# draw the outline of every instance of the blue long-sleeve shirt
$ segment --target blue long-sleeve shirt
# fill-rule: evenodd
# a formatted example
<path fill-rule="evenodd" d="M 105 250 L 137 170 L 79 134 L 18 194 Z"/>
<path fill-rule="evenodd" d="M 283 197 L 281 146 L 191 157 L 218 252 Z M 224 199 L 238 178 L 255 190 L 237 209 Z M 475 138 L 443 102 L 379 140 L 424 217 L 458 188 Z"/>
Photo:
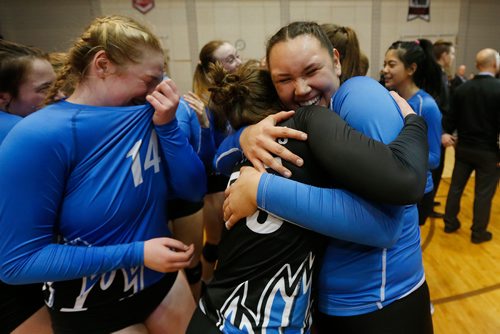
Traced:
<path fill-rule="evenodd" d="M 0 110 L 0 145 L 4 139 L 12 128 L 20 121 L 22 120 L 22 117 L 8 113 L 4 111 Z"/>
<path fill-rule="evenodd" d="M 408 100 L 408 103 L 417 114 L 423 117 L 427 124 L 428 130 L 429 158 L 428 157 L 429 170 L 427 174 L 427 181 L 425 193 L 427 193 L 433 190 L 432 170 L 439 166 L 441 151 L 441 139 L 442 131 L 441 120 L 442 116 L 436 101 L 427 93 L 424 90 L 420 89 Z"/>
<path fill-rule="evenodd" d="M 0 148 L 0 232 L 3 238 L 0 244 L 0 278 L 11 284 L 66 280 L 104 274 L 119 269 L 126 270 L 143 266 L 144 241 L 152 238 L 171 236 L 167 226 L 168 215 L 165 204 L 168 197 L 177 197 L 192 200 L 201 200 L 206 190 L 205 175 L 202 164 L 178 126 L 176 120 L 162 126 L 153 126 L 151 119 L 154 111 L 150 105 L 123 107 L 99 107 L 79 105 L 61 101 L 27 117 L 13 129 Z M 138 291 L 159 280 L 163 274 L 142 267 Z M 54 243 L 55 233 L 62 237 L 62 244 Z"/>
<path fill-rule="evenodd" d="M 400 208 L 403 212 L 396 225 L 388 224 L 387 219 L 379 218 L 378 223 L 380 231 L 372 230 L 370 221 L 362 217 L 355 226 L 347 225 L 340 227 L 342 234 L 338 236 L 344 240 L 334 238 L 330 239 L 324 258 L 318 281 L 318 303 L 320 311 L 327 314 L 346 316 L 368 313 L 381 308 L 410 293 L 424 283 L 424 277 L 416 204 Z M 345 82 L 332 98 L 332 108 L 352 127 L 375 139 L 388 143 L 394 139 L 402 127 L 402 117 L 394 101 L 386 90 L 374 80 L 364 77 L 354 77 Z M 313 205 L 324 201 L 323 197 L 313 197 L 310 192 L 295 192 L 285 187 L 280 194 L 259 193 L 258 203 L 259 207 L 265 202 L 267 211 L 273 212 L 277 209 L 274 205 L 275 201 L 296 198 L 296 202 L 307 201 L 312 205 L 305 213 L 300 207 L 288 206 L 285 218 L 297 223 L 297 219 L 317 210 Z M 357 200 L 334 202 L 329 211 L 333 214 L 329 219 L 315 221 L 311 220 L 310 227 L 333 226 L 339 224 L 334 214 L 338 205 L 344 212 L 366 210 L 367 206 Z M 392 231 L 394 244 L 375 247 L 364 246 L 390 236 Z M 364 240 L 353 240 L 349 230 L 363 239 L 361 232 L 368 232 Z"/>
<path fill-rule="evenodd" d="M 284 219 L 305 227 L 331 236 L 323 262 L 323 266 L 319 276 L 319 306 L 321 311 L 328 314 L 348 316 L 374 311 L 411 292 L 423 283 L 424 279 L 417 219 L 418 213 L 415 205 L 400 207 L 385 207 L 366 201 L 341 189 L 323 189 L 297 183 L 293 181 L 270 175 L 264 175 L 259 182 L 257 202 L 259 207 Z M 373 80 L 365 77 L 356 77 L 345 82 L 332 98 L 332 108 L 351 126 L 369 136 L 385 143 L 392 141 L 398 134 L 403 124 L 403 119 L 395 102 L 386 89 Z M 214 160 L 230 159 L 232 155 L 240 154 L 239 141 L 235 136 L 221 146 Z"/>
<path fill-rule="evenodd" d="M 210 127 L 206 128 L 201 127 L 195 110 L 193 110 L 183 98 L 181 98 L 176 113 L 176 117 L 179 123 L 179 126 L 186 135 L 190 143 L 200 158 L 203 162 L 208 173 L 214 171 L 213 164 L 212 166 L 216 150 L 226 137 L 227 133 L 215 129 L 213 121 L 213 116 L 210 110 L 206 107 L 205 111 L 209 119 Z M 228 132 L 230 132 L 231 128 L 227 128 Z"/>
<path fill-rule="evenodd" d="M 176 113 L 178 124 L 187 137 L 189 142 L 204 164 L 206 166 L 211 166 L 212 160 L 215 154 L 215 144 L 212 127 L 207 128 L 201 127 L 196 112 L 187 103 L 183 98 L 181 98 Z"/>

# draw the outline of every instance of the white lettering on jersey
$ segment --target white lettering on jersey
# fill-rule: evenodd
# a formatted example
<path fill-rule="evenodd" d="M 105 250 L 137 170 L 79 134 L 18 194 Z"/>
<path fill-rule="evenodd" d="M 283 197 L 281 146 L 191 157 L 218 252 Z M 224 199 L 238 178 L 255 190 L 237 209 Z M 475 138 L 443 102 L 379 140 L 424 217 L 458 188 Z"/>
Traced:
<path fill-rule="evenodd" d="M 257 210 L 254 214 L 246 218 L 246 224 L 249 229 L 256 233 L 261 234 L 270 234 L 276 231 L 283 225 L 284 221 L 266 212 L 261 210 Z"/>
<path fill-rule="evenodd" d="M 64 309 L 66 311 L 79 311 L 88 309 L 84 306 L 85 301 L 88 296 L 88 295 L 100 277 L 96 275 L 92 275 L 89 277 L 83 277 L 82 282 L 81 290 L 79 296 L 76 298 L 75 303 L 72 309 Z M 62 309 L 61 309 L 62 312 L 64 310 Z"/>
<path fill-rule="evenodd" d="M 254 232 L 260 234 L 270 234 L 276 231 L 283 225 L 284 221 L 266 212 L 261 210 L 257 210 L 254 214 L 246 218 L 246 224 L 249 229 Z M 239 171 L 232 173 L 229 180 L 228 186 L 232 185 L 236 181 L 240 175 Z M 276 159 L 281 163 L 281 159 L 275 158 Z"/>
<path fill-rule="evenodd" d="M 147 171 L 149 168 L 154 167 L 154 173 L 158 173 L 160 170 L 160 164 L 161 160 L 158 149 L 158 141 L 156 133 L 153 128 L 148 145 L 146 156 L 144 163 L 144 171 Z M 143 175 L 140 153 L 140 149 L 142 145 L 142 139 L 139 139 L 134 145 L 128 152 L 126 157 L 132 159 L 131 171 L 133 176 L 134 186 L 136 187 L 143 183 Z"/>
<path fill-rule="evenodd" d="M 153 130 L 151 133 L 150 141 L 149 142 L 145 160 L 144 165 L 144 169 L 145 171 L 152 167 L 154 167 L 154 173 L 158 173 L 160 170 L 160 164 L 161 160 L 160 156 L 158 152 L 158 141 L 157 136 L 155 131 Z"/>
<path fill-rule="evenodd" d="M 135 267 L 128 269 L 130 270 L 121 269 L 125 278 L 124 291 L 128 291 L 129 289 L 133 288 L 133 292 L 136 293 L 140 291 L 144 285 L 144 268 L 145 267 L 141 266 L 139 267 Z"/>
<path fill-rule="evenodd" d="M 282 145 L 286 145 L 288 142 L 288 138 L 278 138 L 277 142 Z"/>
<path fill-rule="evenodd" d="M 54 299 L 55 291 L 52 287 L 53 282 L 45 282 L 42 288 L 42 290 L 49 290 L 49 296 L 47 301 L 46 302 L 46 303 L 48 307 L 52 307 L 54 303 Z"/>
<path fill-rule="evenodd" d="M 128 153 L 126 157 L 131 157 L 132 159 L 132 163 L 131 170 L 133 177 L 134 183 L 135 188 L 143 182 L 142 174 L 142 171 L 140 159 L 140 155 L 139 150 L 142 144 L 142 139 L 138 141 L 137 141 Z"/>
<path fill-rule="evenodd" d="M 83 311 L 87 309 L 84 305 L 87 298 L 91 291 L 97 286 L 100 291 L 105 291 L 110 288 L 116 277 L 117 270 L 99 275 L 92 275 L 89 277 L 83 277 L 82 280 L 81 290 L 78 296 L 75 300 L 74 306 L 70 308 L 61 308 L 60 312 L 74 312 Z M 123 274 L 124 285 L 123 292 L 128 292 L 129 290 L 132 295 L 140 291 L 144 288 L 144 268 L 142 267 L 135 267 L 127 269 L 120 269 Z M 48 301 L 53 303 L 53 293 L 51 288 L 51 294 Z M 52 284 L 47 284 L 50 289 Z M 99 294 L 99 291 L 95 292 Z"/>

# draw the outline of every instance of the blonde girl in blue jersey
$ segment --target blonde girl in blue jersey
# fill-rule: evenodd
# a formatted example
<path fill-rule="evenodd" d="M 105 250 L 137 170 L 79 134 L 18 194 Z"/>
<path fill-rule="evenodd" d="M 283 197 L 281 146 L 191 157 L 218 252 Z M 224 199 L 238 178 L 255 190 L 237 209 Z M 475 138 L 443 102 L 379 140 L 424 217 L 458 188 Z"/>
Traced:
<path fill-rule="evenodd" d="M 174 116 L 180 97 L 172 80 L 163 81 L 165 59 L 159 40 L 146 27 L 127 17 L 110 16 L 95 19 L 68 52 L 68 61 L 48 96 L 49 103 L 57 95 L 60 87 L 71 78 L 77 78 L 75 90 L 67 99 L 55 102 L 26 118 L 11 131 L 0 148 L 0 228 L 3 239 L 0 249 L 0 278 L 10 284 L 45 282 L 44 293 L 55 333 L 183 333 L 195 306 L 186 280 L 180 270 L 189 266 L 194 248 L 172 238 L 167 226 L 168 214 L 166 207 L 167 199 L 173 197 L 196 201 L 201 199 L 205 192 L 205 176 L 202 164 L 178 126 Z"/>

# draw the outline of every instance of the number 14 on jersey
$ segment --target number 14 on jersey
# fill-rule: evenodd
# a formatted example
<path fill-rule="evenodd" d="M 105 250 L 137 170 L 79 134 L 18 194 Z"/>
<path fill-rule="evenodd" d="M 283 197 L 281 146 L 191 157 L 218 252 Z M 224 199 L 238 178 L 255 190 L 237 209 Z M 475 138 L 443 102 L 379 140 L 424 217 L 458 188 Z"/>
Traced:
<path fill-rule="evenodd" d="M 134 186 L 136 187 L 143 183 L 143 173 L 152 167 L 154 167 L 154 173 L 158 173 L 160 170 L 160 164 L 161 160 L 158 149 L 158 142 L 156 133 L 153 128 L 150 138 L 144 162 L 144 169 L 142 166 L 142 162 L 140 154 L 140 149 L 142 145 L 142 139 L 138 140 L 134 145 L 128 152 L 126 157 L 132 159 L 132 163 L 131 170 L 133 176 Z"/>

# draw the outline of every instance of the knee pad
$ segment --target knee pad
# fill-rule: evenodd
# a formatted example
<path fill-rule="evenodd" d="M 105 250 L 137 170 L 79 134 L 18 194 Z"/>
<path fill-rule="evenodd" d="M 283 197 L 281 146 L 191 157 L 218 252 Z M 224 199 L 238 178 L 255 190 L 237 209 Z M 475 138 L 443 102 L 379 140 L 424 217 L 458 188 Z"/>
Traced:
<path fill-rule="evenodd" d="M 186 268 L 184 269 L 188 283 L 191 285 L 196 283 L 200 281 L 202 276 L 202 265 L 200 260 L 197 265 L 192 268 Z"/>
<path fill-rule="evenodd" d="M 205 244 L 202 251 L 203 256 L 205 259 L 207 261 L 211 263 L 217 261 L 218 257 L 218 245 L 211 244 L 209 243 L 205 243 Z"/>

